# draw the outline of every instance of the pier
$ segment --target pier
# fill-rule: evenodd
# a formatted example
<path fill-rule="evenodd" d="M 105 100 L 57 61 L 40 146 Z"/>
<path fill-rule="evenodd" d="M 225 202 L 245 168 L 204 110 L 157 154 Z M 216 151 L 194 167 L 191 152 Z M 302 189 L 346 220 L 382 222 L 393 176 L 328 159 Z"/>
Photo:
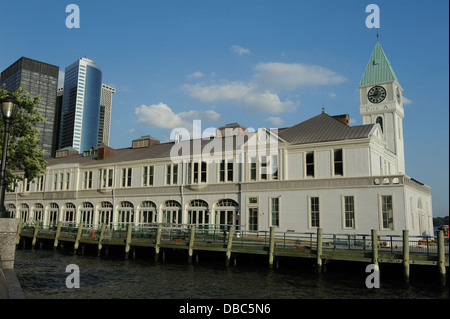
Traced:
<path fill-rule="evenodd" d="M 153 248 L 156 262 L 163 260 L 166 250 L 179 250 L 187 252 L 187 260 L 190 264 L 194 260 L 198 261 L 198 252 L 205 251 L 223 253 L 225 265 L 235 264 L 241 254 L 267 256 L 267 264 L 269 268 L 277 267 L 280 259 L 285 258 L 309 259 L 315 263 L 317 272 L 325 272 L 327 263 L 343 261 L 376 264 L 382 268 L 382 264 L 397 264 L 402 266 L 405 281 L 409 283 L 410 273 L 410 265 L 419 265 L 436 268 L 442 284 L 446 283 L 446 269 L 449 265 L 449 240 L 440 231 L 436 237 L 417 237 L 409 236 L 408 231 L 404 231 L 402 236 L 379 236 L 375 229 L 369 234 L 329 234 L 320 229 L 312 233 L 278 232 L 273 227 L 268 231 L 250 231 L 227 225 L 183 225 L 153 224 L 146 226 L 138 226 L 126 223 L 108 227 L 104 225 L 88 225 L 60 222 L 47 228 L 39 224 L 23 227 L 20 221 L 15 246 L 31 244 L 32 248 L 51 244 L 55 249 L 66 246 L 74 249 L 74 253 L 83 252 L 85 248 L 96 249 L 98 255 L 107 254 L 110 248 L 114 247 L 122 250 L 125 258 L 133 257 L 137 248 Z"/>

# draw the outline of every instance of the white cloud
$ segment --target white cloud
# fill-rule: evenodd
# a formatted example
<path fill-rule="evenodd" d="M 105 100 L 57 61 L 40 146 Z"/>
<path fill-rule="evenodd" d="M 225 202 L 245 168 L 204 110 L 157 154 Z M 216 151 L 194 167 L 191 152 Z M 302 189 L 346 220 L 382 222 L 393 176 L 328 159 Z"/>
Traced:
<path fill-rule="evenodd" d="M 137 123 L 152 127 L 171 129 L 180 127 L 183 128 L 191 128 L 193 120 L 209 121 L 218 121 L 221 119 L 221 115 L 212 110 L 202 111 L 191 110 L 186 112 L 174 113 L 168 105 L 163 103 L 153 104 L 148 106 L 142 105 L 135 109 L 135 114 L 138 118 Z"/>
<path fill-rule="evenodd" d="M 201 78 L 205 76 L 202 72 L 196 71 L 198 72 L 195 72 L 187 76 L 188 79 L 196 79 Z"/>
<path fill-rule="evenodd" d="M 261 113 L 276 114 L 293 111 L 295 109 L 295 105 L 292 101 L 288 100 L 282 102 L 277 94 L 273 93 L 269 91 L 259 92 L 252 91 L 251 93 L 246 95 L 243 100 L 244 107 L 249 111 L 253 113 Z"/>
<path fill-rule="evenodd" d="M 267 121 L 273 125 L 277 127 L 280 127 L 283 123 L 284 121 L 279 117 L 270 117 L 266 119 L 268 120 Z"/>
<path fill-rule="evenodd" d="M 232 102 L 237 103 L 252 113 L 260 113 L 277 114 L 288 111 L 293 111 L 295 108 L 295 103 L 289 100 L 281 101 L 279 95 L 268 90 L 260 90 L 256 87 L 240 82 L 232 82 L 218 85 L 199 85 L 201 84 L 191 85 L 187 84 L 183 85 L 183 89 L 187 91 L 191 96 L 203 102 L 213 103 L 214 102 Z"/>
<path fill-rule="evenodd" d="M 251 87 L 241 82 L 231 82 L 226 84 L 204 86 L 199 84 L 193 85 L 186 84 L 182 86 L 191 96 L 203 102 L 231 101 L 240 101 L 251 89 Z"/>
<path fill-rule="evenodd" d="M 335 72 L 320 66 L 312 65 L 292 64 L 272 62 L 270 63 L 260 63 L 255 68 L 256 73 L 253 75 L 252 80 L 248 82 L 234 81 L 224 81 L 218 84 L 186 84 L 182 86 L 183 90 L 192 97 L 202 102 L 207 103 L 226 102 L 235 103 L 252 113 L 256 113 L 279 114 L 285 112 L 291 112 L 298 106 L 300 102 L 287 99 L 283 101 L 280 97 L 280 92 L 285 91 L 290 91 L 307 86 L 316 86 L 337 84 L 347 80 Z M 330 93 L 330 97 L 335 97 L 336 93 Z"/>
<path fill-rule="evenodd" d="M 232 48 L 233 52 L 241 56 L 242 55 L 251 53 L 250 52 L 250 50 L 237 45 L 234 45 L 230 48 Z"/>
<path fill-rule="evenodd" d="M 404 106 L 405 105 L 407 105 L 412 104 L 412 100 L 409 99 L 404 96 L 402 98 Z"/>
<path fill-rule="evenodd" d="M 278 90 L 293 90 L 301 87 L 323 85 L 338 84 L 346 80 L 346 79 L 333 71 L 323 67 L 315 65 L 308 65 L 295 63 L 291 64 L 276 62 L 271 62 L 267 63 L 261 63 L 256 66 L 255 69 L 258 73 L 254 77 L 257 82 L 264 86 Z"/>

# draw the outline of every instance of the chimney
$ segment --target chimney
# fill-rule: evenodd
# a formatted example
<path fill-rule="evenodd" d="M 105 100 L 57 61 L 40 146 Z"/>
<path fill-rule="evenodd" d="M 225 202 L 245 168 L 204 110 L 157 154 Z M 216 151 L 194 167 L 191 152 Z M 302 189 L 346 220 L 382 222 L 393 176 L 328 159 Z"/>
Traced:
<path fill-rule="evenodd" d="M 107 146 L 104 145 L 97 148 L 97 160 L 103 160 L 111 157 L 116 155 L 116 150 L 108 146 Z"/>
<path fill-rule="evenodd" d="M 332 117 L 337 120 L 348 126 L 349 126 L 350 118 L 348 114 L 342 114 L 344 115 L 340 115 L 332 116 Z"/>
<path fill-rule="evenodd" d="M 64 158 L 79 154 L 77 150 L 73 148 L 69 147 L 67 147 L 56 151 L 55 156 L 55 158 Z"/>
<path fill-rule="evenodd" d="M 226 126 L 219 127 L 216 131 L 216 136 L 219 137 L 225 137 L 232 136 L 243 135 L 247 132 L 247 128 L 243 126 L 238 123 L 232 123 L 228 124 L 224 125 Z"/>
<path fill-rule="evenodd" d="M 145 135 L 147 136 L 143 136 L 140 138 L 132 141 L 132 149 L 143 148 L 151 147 L 155 145 L 160 144 L 160 141 L 150 135 Z"/>

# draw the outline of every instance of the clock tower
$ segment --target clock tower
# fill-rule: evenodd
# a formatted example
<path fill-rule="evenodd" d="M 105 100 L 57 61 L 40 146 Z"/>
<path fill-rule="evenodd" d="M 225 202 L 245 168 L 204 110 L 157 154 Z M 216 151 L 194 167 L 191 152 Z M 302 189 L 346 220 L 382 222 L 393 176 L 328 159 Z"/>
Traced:
<path fill-rule="evenodd" d="M 360 112 L 363 119 L 363 124 L 371 124 L 378 123 L 382 132 L 385 143 L 385 150 L 384 159 L 392 159 L 393 168 L 381 170 L 385 174 L 404 174 L 405 170 L 403 132 L 403 126 L 402 121 L 404 117 L 404 111 L 402 97 L 402 88 L 378 40 L 376 45 L 359 85 L 360 93 Z"/>

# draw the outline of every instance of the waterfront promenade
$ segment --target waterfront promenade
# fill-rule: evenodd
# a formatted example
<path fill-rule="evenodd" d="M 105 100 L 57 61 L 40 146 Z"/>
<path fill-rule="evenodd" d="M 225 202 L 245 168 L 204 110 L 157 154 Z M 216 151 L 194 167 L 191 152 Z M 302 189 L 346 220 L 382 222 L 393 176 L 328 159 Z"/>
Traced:
<path fill-rule="evenodd" d="M 226 265 L 235 264 L 241 254 L 267 256 L 268 267 L 277 267 L 278 261 L 283 258 L 300 258 L 314 260 L 317 272 L 325 272 L 327 263 L 332 262 L 346 261 L 380 265 L 386 263 L 403 265 L 404 280 L 409 281 L 410 265 L 421 265 L 436 268 L 445 284 L 446 268 L 449 264 L 449 248 L 448 241 L 440 231 L 436 237 L 410 237 L 407 231 L 403 231 L 403 236 L 378 236 L 374 229 L 371 234 L 361 234 L 341 235 L 324 233 L 322 228 L 313 233 L 277 232 L 274 227 L 267 231 L 249 231 L 225 225 L 176 225 L 151 224 L 147 226 L 136 226 L 132 224 L 122 224 L 111 227 L 60 222 L 50 227 L 40 225 L 24 226 L 19 222 L 16 245 L 29 245 L 33 247 L 52 244 L 54 248 L 69 247 L 76 253 L 82 253 L 86 247 L 97 249 L 98 254 L 107 254 L 110 248 L 122 250 L 126 259 L 134 255 L 137 248 L 154 248 L 155 261 L 165 258 L 165 251 L 170 250 L 186 251 L 188 262 L 197 261 L 199 251 L 223 252 Z"/>

